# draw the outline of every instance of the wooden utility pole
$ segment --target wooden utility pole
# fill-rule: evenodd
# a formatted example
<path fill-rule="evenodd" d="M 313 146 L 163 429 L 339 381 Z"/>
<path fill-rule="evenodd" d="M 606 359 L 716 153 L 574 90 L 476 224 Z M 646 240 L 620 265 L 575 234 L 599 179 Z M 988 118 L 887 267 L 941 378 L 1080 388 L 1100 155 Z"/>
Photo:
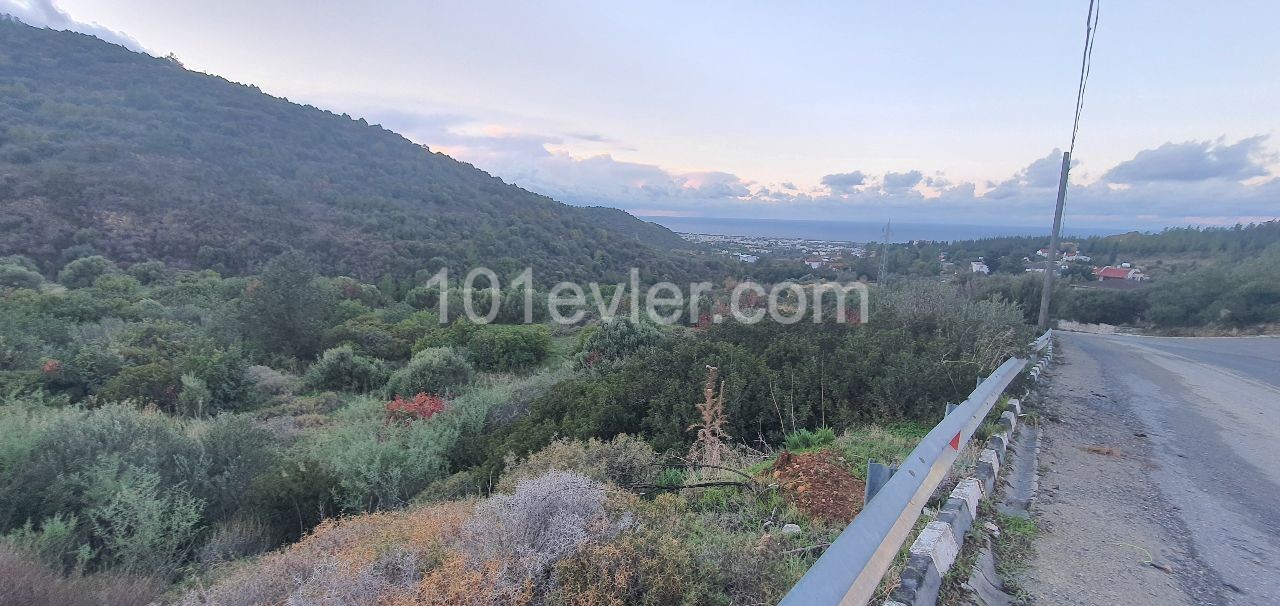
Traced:
<path fill-rule="evenodd" d="M 1056 263 L 1059 245 L 1060 233 L 1065 201 L 1071 157 L 1071 151 L 1063 152 L 1063 158 L 1058 189 L 1053 226 L 1050 241 L 1039 312 L 1038 324 L 1041 331 L 1048 329 L 1050 303 L 1054 280 L 1057 269 Z"/>

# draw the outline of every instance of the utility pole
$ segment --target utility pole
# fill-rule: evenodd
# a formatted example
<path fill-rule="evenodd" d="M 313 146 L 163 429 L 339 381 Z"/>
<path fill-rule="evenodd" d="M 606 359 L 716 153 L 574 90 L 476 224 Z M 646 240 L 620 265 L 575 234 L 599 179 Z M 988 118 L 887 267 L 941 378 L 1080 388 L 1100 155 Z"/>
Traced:
<path fill-rule="evenodd" d="M 1090 0 L 1086 23 L 1086 32 L 1070 147 L 1063 155 L 1056 205 L 1039 312 L 1038 323 L 1040 330 L 1047 330 L 1049 321 L 1049 313 L 1054 279 L 1057 271 L 1057 255 L 1071 159 L 1075 146 L 1082 112 L 1084 96 L 1091 65 L 1092 53 L 1100 11 L 1100 0 Z"/>
<path fill-rule="evenodd" d="M 1059 245 L 1060 233 L 1066 195 L 1071 157 L 1071 151 L 1063 152 L 1063 158 L 1058 189 L 1054 219 L 1051 235 L 1039 311 L 1038 324 L 1040 330 L 1048 329 L 1050 303 L 1054 280 L 1057 269 L 1056 263 Z"/>

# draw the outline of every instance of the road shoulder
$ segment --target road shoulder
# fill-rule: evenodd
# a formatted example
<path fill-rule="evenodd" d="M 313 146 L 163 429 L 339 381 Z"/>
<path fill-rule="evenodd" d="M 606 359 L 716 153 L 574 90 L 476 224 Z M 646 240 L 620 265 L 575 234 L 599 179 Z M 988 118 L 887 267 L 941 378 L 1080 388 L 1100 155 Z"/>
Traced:
<path fill-rule="evenodd" d="M 1044 421 L 1040 463 L 1040 493 L 1032 513 L 1041 529 L 1028 568 L 1020 582 L 1031 602 L 1042 604 L 1104 605 L 1121 604 L 1195 604 L 1219 602 L 1219 597 L 1203 588 L 1216 586 L 1203 577 L 1214 573 L 1199 563 L 1176 511 L 1169 506 L 1149 475 L 1153 465 L 1145 429 L 1136 417 L 1112 397 L 1103 382 L 1104 372 L 1095 361 L 1067 342 L 1039 403 Z"/>

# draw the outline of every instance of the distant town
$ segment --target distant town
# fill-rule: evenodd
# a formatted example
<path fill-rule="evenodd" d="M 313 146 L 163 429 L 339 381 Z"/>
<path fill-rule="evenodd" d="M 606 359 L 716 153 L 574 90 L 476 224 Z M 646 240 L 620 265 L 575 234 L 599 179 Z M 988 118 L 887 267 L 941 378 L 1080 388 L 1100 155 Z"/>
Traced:
<path fill-rule="evenodd" d="M 881 250 L 889 250 L 891 257 L 895 251 L 906 248 L 918 251 L 924 247 L 937 247 L 936 272 L 945 277 L 966 273 L 990 275 L 994 271 L 986 256 L 948 250 L 947 243 L 919 242 L 882 244 L 832 240 L 691 233 L 678 233 L 685 240 L 710 247 L 717 253 L 732 256 L 745 263 L 756 263 L 763 259 L 786 261 L 800 261 L 814 270 L 857 271 L 859 265 L 869 267 L 865 261 L 877 257 Z M 1079 282 L 1088 287 L 1125 289 L 1139 287 L 1150 277 L 1133 262 L 1116 261 L 1111 264 L 1095 265 L 1092 258 L 1081 251 L 1078 242 L 1061 242 L 1054 264 L 1061 275 L 1074 273 L 1082 278 Z M 1002 273 L 1044 273 L 1049 265 L 1049 248 L 1043 247 L 1037 250 L 1028 250 L 1018 263 L 1011 264 L 1007 257 L 1001 269 Z M 875 279 L 864 272 L 860 277 Z"/>

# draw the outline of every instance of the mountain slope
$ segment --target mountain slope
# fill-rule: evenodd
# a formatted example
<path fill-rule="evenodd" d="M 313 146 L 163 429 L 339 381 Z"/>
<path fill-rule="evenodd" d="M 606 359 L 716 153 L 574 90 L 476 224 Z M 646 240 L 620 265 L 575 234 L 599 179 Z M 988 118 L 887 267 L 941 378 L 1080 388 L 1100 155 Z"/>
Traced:
<path fill-rule="evenodd" d="M 576 208 L 521 189 L 375 125 L 270 96 L 253 87 L 186 70 L 174 62 L 134 53 L 91 37 L 0 21 L 0 254 L 26 254 L 36 259 L 47 273 L 89 248 L 125 264 L 154 258 L 180 266 L 244 274 L 289 247 L 302 250 L 328 274 L 346 274 L 369 280 L 450 266 L 456 272 L 486 264 L 501 272 L 532 265 L 539 281 L 618 278 L 632 265 L 642 266 L 647 277 L 681 279 L 705 273 L 709 268 L 667 252 L 683 244 L 673 232 L 614 210 Z"/>

